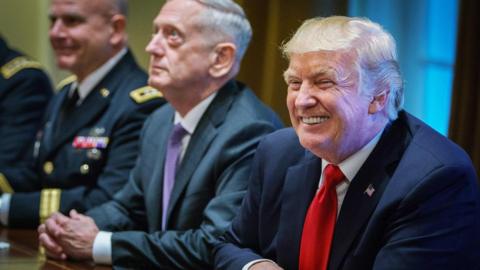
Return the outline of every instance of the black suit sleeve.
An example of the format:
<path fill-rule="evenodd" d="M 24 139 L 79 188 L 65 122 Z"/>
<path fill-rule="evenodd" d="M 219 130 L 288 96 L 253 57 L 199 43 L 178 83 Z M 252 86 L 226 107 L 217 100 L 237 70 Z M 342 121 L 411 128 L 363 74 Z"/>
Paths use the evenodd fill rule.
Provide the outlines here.
<path fill-rule="evenodd" d="M 258 216 L 260 200 L 262 189 L 262 176 L 261 169 L 263 165 L 261 160 L 266 153 L 261 142 L 255 156 L 252 167 L 252 172 L 250 176 L 248 190 L 241 207 L 238 215 L 236 216 L 227 232 L 216 242 L 213 251 L 215 259 L 215 265 L 216 269 L 240 269 L 248 263 L 255 260 L 263 258 L 256 254 L 253 247 L 256 247 L 259 239 L 257 227 L 255 226 L 259 221 Z M 248 246 L 252 248 L 240 248 Z"/>

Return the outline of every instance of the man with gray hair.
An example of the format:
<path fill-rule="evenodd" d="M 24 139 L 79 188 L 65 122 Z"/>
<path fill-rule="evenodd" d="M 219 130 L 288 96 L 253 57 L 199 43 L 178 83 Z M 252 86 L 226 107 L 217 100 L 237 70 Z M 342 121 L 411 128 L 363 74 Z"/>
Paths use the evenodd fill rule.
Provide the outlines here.
<path fill-rule="evenodd" d="M 256 146 L 262 137 L 280 127 L 281 123 L 277 116 L 256 98 L 246 86 L 234 80 L 240 66 L 240 62 L 250 40 L 251 29 L 242 9 L 231 0 L 168 0 L 154 21 L 154 32 L 146 50 L 150 55 L 149 84 L 162 91 L 164 96 L 169 103 L 153 114 L 145 123 L 142 133 L 139 159 L 126 186 L 109 202 L 87 212 L 87 217 L 72 211 L 69 217 L 56 213 L 39 228 L 41 244 L 45 247 L 48 255 L 54 258 L 92 259 L 98 263 L 112 264 L 116 267 L 140 269 L 212 269 L 211 249 L 217 237 L 224 232 L 236 214 L 246 190 L 248 178 Z"/>
<path fill-rule="evenodd" d="M 403 91 L 402 80 L 397 63 L 394 40 L 381 26 L 366 19 L 334 16 L 307 20 L 282 48 L 290 64 L 284 75 L 288 88 L 287 103 L 293 128 L 284 129 L 265 137 L 258 147 L 247 193 L 239 214 L 233 221 L 231 227 L 214 248 L 215 269 L 299 269 L 303 270 L 424 269 L 477 269 L 480 250 L 480 193 L 471 161 L 462 149 L 402 109 Z"/>

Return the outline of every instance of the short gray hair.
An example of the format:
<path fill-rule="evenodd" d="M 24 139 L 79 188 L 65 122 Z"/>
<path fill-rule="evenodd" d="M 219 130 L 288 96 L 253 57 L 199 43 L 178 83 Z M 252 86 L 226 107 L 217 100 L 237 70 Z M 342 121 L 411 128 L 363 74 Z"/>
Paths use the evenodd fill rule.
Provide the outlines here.
<path fill-rule="evenodd" d="M 365 18 L 352 18 L 340 16 L 333 16 L 325 18 L 315 18 L 305 21 L 290 40 L 282 45 L 282 50 L 285 57 L 289 58 L 292 53 L 301 53 L 325 50 L 329 51 L 348 50 L 353 51 L 358 55 L 357 66 L 359 71 L 360 81 L 359 83 L 362 94 L 374 96 L 381 94 L 384 89 L 388 89 L 390 91 L 386 106 L 386 112 L 389 119 L 393 120 L 397 118 L 397 115 L 403 104 L 403 81 L 397 61 L 395 41 L 391 35 L 378 24 L 371 21 Z"/>
<path fill-rule="evenodd" d="M 126 18 L 128 15 L 128 1 L 126 0 L 115 0 L 115 4 L 120 14 L 124 15 Z"/>
<path fill-rule="evenodd" d="M 209 37 L 216 42 L 224 40 L 226 38 L 231 39 L 237 48 L 236 58 L 237 62 L 240 62 L 246 52 L 252 36 L 252 28 L 242 8 L 238 4 L 231 0 L 193 0 L 206 7 L 205 12 L 202 13 L 200 19 L 206 29 L 202 29 L 209 32 Z"/>
<path fill-rule="evenodd" d="M 97 3 L 101 5 L 98 6 L 100 8 L 95 11 L 100 12 L 102 12 L 104 16 L 108 17 L 109 18 L 114 15 L 118 14 L 122 15 L 126 17 L 128 16 L 128 1 L 126 0 L 97 0 Z"/>

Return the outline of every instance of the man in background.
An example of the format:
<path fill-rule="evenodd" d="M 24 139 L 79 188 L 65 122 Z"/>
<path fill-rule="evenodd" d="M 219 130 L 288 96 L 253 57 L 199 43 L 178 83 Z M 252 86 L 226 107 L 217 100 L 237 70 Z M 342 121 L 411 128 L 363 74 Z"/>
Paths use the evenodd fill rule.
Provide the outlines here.
<path fill-rule="evenodd" d="M 30 166 L 22 169 L 6 169 L 2 171 L 5 181 L 11 188 L 10 193 L 1 195 L 0 220 L 2 224 L 14 227 L 35 227 L 55 211 L 67 213 L 71 208 L 83 212 L 110 199 L 127 181 L 129 172 L 133 167 L 138 154 L 140 130 L 146 117 L 164 101 L 156 90 L 146 86 L 147 76 L 136 63 L 131 52 L 127 47 L 126 19 L 127 13 L 127 2 L 123 0 L 90 1 L 76 0 L 51 0 L 49 17 L 51 22 L 49 36 L 55 54 L 58 67 L 71 72 L 75 75 L 67 79 L 59 85 L 59 92 L 50 103 L 40 131 L 37 136 Z"/>
<path fill-rule="evenodd" d="M 241 8 L 231 0 L 168 0 L 154 21 L 154 34 L 146 49 L 150 56 L 149 84 L 161 90 L 169 104 L 154 113 L 146 123 L 142 132 L 140 156 L 127 185 L 109 202 L 91 210 L 84 216 L 72 211 L 69 218 L 57 213 L 39 227 L 40 241 L 52 258 L 93 260 L 98 263 L 111 263 L 115 267 L 142 269 L 212 269 L 211 247 L 216 237 L 222 234 L 236 214 L 247 187 L 247 181 L 256 147 L 262 137 L 281 126 L 280 122 L 276 115 L 257 99 L 248 87 L 234 80 L 251 37 L 251 27 Z"/>
<path fill-rule="evenodd" d="M 41 68 L 40 63 L 32 60 L 21 53 L 8 47 L 6 42 L 0 35 L 0 136 L 1 140 L 0 147 L 0 168 L 17 167 L 24 166 L 31 146 L 34 141 L 35 135 L 40 127 L 41 121 L 48 102 L 53 94 L 53 91 L 50 80 L 47 75 Z M 0 194 L 5 191 L 10 191 L 9 187 L 1 173 L 0 175 Z"/>
<path fill-rule="evenodd" d="M 416 118 L 401 109 L 403 98 L 403 83 L 397 63 L 394 39 L 381 26 L 366 19 L 342 17 L 308 19 L 282 48 L 289 61 L 289 66 L 284 75 L 288 88 L 287 104 L 293 128 L 285 129 L 268 136 L 260 143 L 251 174 L 249 189 L 239 214 L 228 231 L 215 248 L 215 269 L 313 269 L 318 270 L 403 269 L 478 269 L 480 249 L 480 193 L 472 163 L 463 150 Z"/>

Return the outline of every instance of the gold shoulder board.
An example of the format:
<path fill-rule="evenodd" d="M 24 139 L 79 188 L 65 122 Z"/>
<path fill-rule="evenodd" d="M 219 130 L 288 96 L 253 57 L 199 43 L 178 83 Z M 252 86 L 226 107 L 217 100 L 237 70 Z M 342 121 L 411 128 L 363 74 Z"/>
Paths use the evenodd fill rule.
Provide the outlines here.
<path fill-rule="evenodd" d="M 58 83 L 56 89 L 58 90 L 71 83 L 75 81 L 76 81 L 77 77 L 74 75 L 70 75 L 72 76 L 69 76 L 62 80 Z"/>
<path fill-rule="evenodd" d="M 130 96 L 136 103 L 140 104 L 148 101 L 155 98 L 159 98 L 163 96 L 160 91 L 154 88 L 149 86 L 145 86 L 137 89 L 130 92 Z"/>
<path fill-rule="evenodd" d="M 35 61 L 29 60 L 28 58 L 21 56 L 20 56 L 13 59 L 1 67 L 1 72 L 4 78 L 8 79 L 14 75 L 18 72 L 23 69 L 30 68 L 41 69 L 41 64 Z"/>

